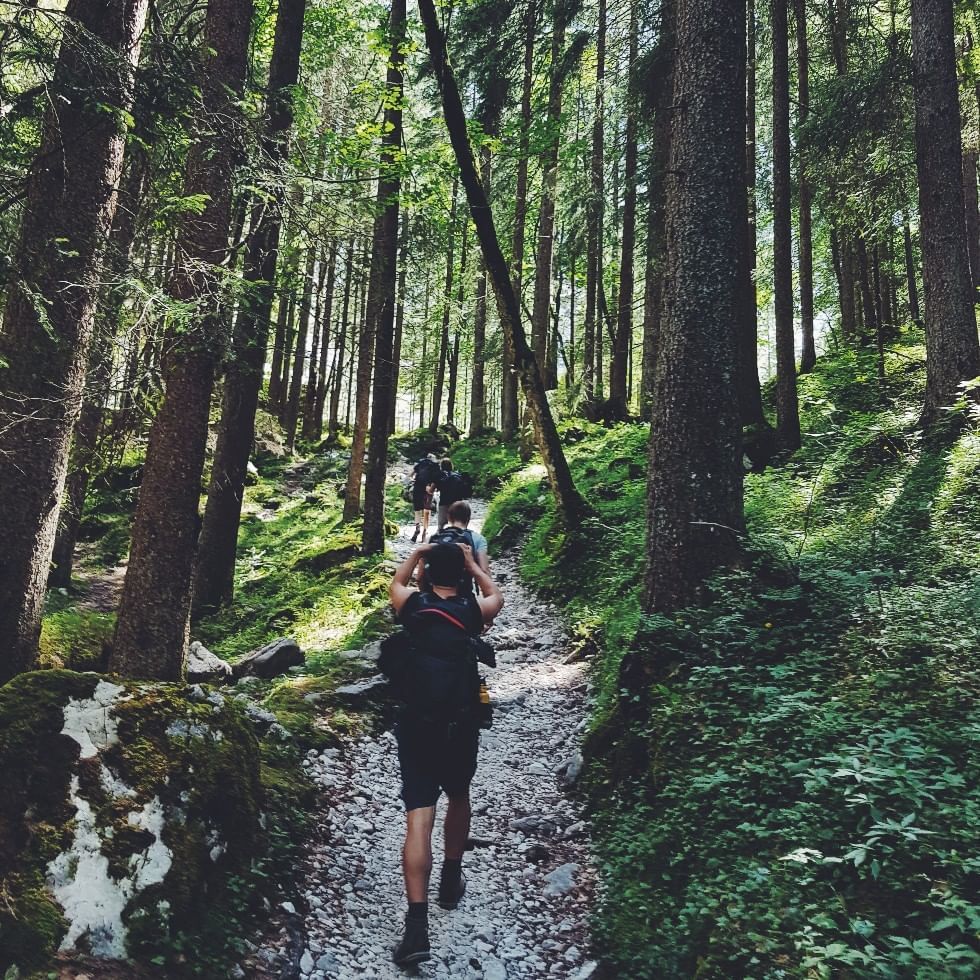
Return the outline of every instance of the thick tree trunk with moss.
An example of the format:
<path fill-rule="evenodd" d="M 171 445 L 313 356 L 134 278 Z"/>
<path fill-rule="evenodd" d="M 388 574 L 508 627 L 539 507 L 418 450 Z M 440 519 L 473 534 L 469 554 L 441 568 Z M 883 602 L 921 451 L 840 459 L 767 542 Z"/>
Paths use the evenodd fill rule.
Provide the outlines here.
<path fill-rule="evenodd" d="M 282 223 L 283 193 L 275 181 L 270 197 L 258 197 L 251 203 L 252 219 L 243 266 L 243 278 L 246 288 L 235 323 L 232 356 L 225 375 L 220 423 L 198 552 L 194 586 L 194 611 L 212 610 L 232 600 L 238 534 L 248 461 L 254 439 L 255 419 L 263 377 L 275 290 L 275 283 Z M 264 152 L 276 168 L 286 159 L 293 114 L 291 91 L 298 77 L 300 48 L 306 0 L 281 0 L 271 58 L 267 103 L 268 119 L 263 141 Z"/>
<path fill-rule="evenodd" d="M 406 0 L 392 0 L 389 28 L 389 59 L 387 72 L 384 120 L 377 202 L 383 209 L 376 220 L 371 278 L 378 281 L 378 300 L 373 399 L 365 492 L 362 546 L 365 555 L 384 551 L 385 533 L 385 494 L 390 410 L 395 395 L 393 358 L 401 181 L 402 106 L 403 92 L 404 39 L 406 32 Z"/>
<path fill-rule="evenodd" d="M 927 421 L 935 421 L 943 407 L 955 401 L 960 383 L 980 375 L 980 348 L 978 342 L 964 212 L 960 134 L 960 116 L 953 33 L 953 9 L 948 0 L 913 0 L 911 9 L 916 120 L 916 155 L 920 208 L 920 234 L 923 269 L 927 365 L 927 377 L 923 418 Z"/>
<path fill-rule="evenodd" d="M 509 333 L 518 373 L 533 421 L 539 449 L 550 480 L 559 513 L 566 527 L 574 528 L 584 512 L 584 503 L 574 486 L 548 402 L 543 380 L 523 327 L 518 303 L 500 245 L 486 193 L 478 175 L 467 133 L 466 120 L 454 74 L 448 62 L 444 38 L 440 29 L 433 0 L 418 0 L 431 62 L 439 85 L 445 118 L 487 270 L 492 278 L 503 329 Z"/>
<path fill-rule="evenodd" d="M 0 532 L 0 683 L 34 664 L 40 630 L 42 606 L 69 459 L 69 441 L 80 410 L 92 335 L 101 259 L 116 204 L 116 189 L 122 166 L 125 135 L 124 120 L 132 104 L 134 72 L 148 5 L 147 0 L 69 0 L 63 15 L 64 30 L 38 151 L 28 178 L 19 241 L 13 258 L 0 339 Z"/>
<path fill-rule="evenodd" d="M 731 366 L 736 356 L 739 277 L 731 258 L 743 234 L 737 201 L 744 192 L 744 93 L 731 80 L 741 76 L 740 60 L 743 56 L 744 6 L 720 0 L 678 0 L 676 11 L 676 52 L 673 120 L 666 204 L 666 268 L 662 349 L 657 365 L 648 490 L 648 561 L 645 584 L 645 608 L 665 613 L 695 601 L 703 583 L 713 570 L 736 559 L 743 527 L 741 443 L 737 391 Z"/>
<path fill-rule="evenodd" d="M 184 215 L 178 237 L 177 264 L 167 290 L 181 312 L 181 322 L 169 331 L 162 363 L 166 393 L 151 430 L 111 659 L 111 669 L 126 676 L 173 680 L 181 677 L 188 635 L 192 576 L 198 526 L 198 508 L 207 437 L 211 393 L 227 315 L 220 298 L 223 288 L 221 267 L 227 256 L 234 168 L 240 159 L 244 125 L 238 105 L 244 85 L 252 9 L 250 0 L 209 0 L 199 58 L 200 110 L 195 114 L 196 130 L 187 160 L 184 194 L 206 200 L 202 213 Z"/>
<path fill-rule="evenodd" d="M 787 0 L 771 0 L 773 62 L 773 223 L 774 305 L 777 373 L 776 383 L 777 436 L 782 449 L 794 450 L 800 447 L 800 429 L 796 375 L 792 259 L 792 227 L 788 32 Z"/>

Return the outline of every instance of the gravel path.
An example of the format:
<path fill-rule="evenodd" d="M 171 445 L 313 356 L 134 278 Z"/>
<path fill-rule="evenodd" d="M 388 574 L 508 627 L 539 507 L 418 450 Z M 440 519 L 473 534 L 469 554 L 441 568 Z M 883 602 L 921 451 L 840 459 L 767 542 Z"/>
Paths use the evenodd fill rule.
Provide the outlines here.
<path fill-rule="evenodd" d="M 493 729 L 481 734 L 480 763 L 472 789 L 474 817 L 471 835 L 477 845 L 463 860 L 468 890 L 457 911 L 443 912 L 434 901 L 442 848 L 440 828 L 444 799 L 438 808 L 430 918 L 431 961 L 418 967 L 416 976 L 495 979 L 552 977 L 585 980 L 596 968 L 587 958 L 586 919 L 595 879 L 589 863 L 587 830 L 560 786 L 569 759 L 575 765 L 585 714 L 586 680 L 582 663 L 565 663 L 567 642 L 556 610 L 527 592 L 518 580 L 516 554 L 494 559 L 491 567 L 507 598 L 505 607 L 488 638 L 497 650 L 498 668 L 487 672 L 495 709 Z M 399 859 L 404 829 L 394 735 L 386 731 L 307 758 L 306 769 L 323 789 L 323 811 L 318 817 L 320 832 L 310 846 L 303 888 L 309 912 L 305 922 L 306 944 L 299 967 L 303 978 L 396 978 L 406 975 L 391 963 L 391 950 L 401 935 L 405 905 Z M 413 525 L 406 525 L 390 544 L 399 559 L 410 553 Z M 473 528 L 480 528 L 487 506 L 474 500 Z"/>

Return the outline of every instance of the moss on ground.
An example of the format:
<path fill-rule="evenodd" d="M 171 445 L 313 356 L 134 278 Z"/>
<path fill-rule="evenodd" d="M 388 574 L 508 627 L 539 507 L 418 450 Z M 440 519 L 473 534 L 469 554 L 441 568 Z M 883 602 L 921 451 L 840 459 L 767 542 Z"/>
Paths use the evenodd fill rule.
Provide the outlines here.
<path fill-rule="evenodd" d="M 156 838 L 132 818 L 148 807 L 164 816 L 161 839 L 172 860 L 162 880 L 134 890 L 121 916 L 128 930 L 126 950 L 134 958 L 167 966 L 168 975 L 222 975 L 238 948 L 238 935 L 268 851 L 258 824 L 263 801 L 257 741 L 239 705 L 218 695 L 197 703 L 184 685 L 128 684 L 109 709 L 117 737 L 90 759 L 79 759 L 79 744 L 63 732 L 66 703 L 90 699 L 101 677 L 60 670 L 47 670 L 20 675 L 0 689 L 0 769 L 5 775 L 0 802 L 0 968 L 43 969 L 66 933 L 67 924 L 44 881 L 53 858 L 71 849 L 77 810 L 70 794 L 72 779 L 77 779 L 79 796 L 91 809 L 111 880 L 131 878 Z"/>

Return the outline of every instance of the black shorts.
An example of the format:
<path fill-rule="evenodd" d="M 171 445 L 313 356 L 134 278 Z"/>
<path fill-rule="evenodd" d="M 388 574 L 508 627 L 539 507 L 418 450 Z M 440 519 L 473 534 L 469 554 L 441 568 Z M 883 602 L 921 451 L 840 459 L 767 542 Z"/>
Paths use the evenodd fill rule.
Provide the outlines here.
<path fill-rule="evenodd" d="M 432 496 L 427 490 L 425 484 L 415 484 L 412 491 L 413 499 L 413 509 L 417 511 L 431 509 L 432 500 Z"/>
<path fill-rule="evenodd" d="M 442 790 L 451 798 L 464 794 L 468 789 L 476 770 L 479 738 L 479 729 L 474 725 L 457 726 L 448 731 L 446 726 L 432 727 L 404 717 L 395 728 L 402 779 L 402 797 L 406 811 L 435 805 Z"/>

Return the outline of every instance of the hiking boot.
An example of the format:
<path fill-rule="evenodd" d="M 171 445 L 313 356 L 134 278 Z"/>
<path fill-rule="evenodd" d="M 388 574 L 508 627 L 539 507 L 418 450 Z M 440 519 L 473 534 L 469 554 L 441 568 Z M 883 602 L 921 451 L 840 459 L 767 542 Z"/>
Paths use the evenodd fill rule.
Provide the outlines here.
<path fill-rule="evenodd" d="M 427 535 L 427 531 L 423 531 L 421 537 L 421 543 L 425 543 Z"/>
<path fill-rule="evenodd" d="M 414 533 L 410 539 L 412 543 L 416 543 L 420 532 L 420 526 L 416 525 Z"/>
<path fill-rule="evenodd" d="M 423 919 L 415 919 L 410 917 L 406 919 L 404 937 L 393 952 L 393 962 L 400 966 L 407 966 L 430 960 L 430 950 L 427 921 Z"/>
<path fill-rule="evenodd" d="M 466 891 L 466 878 L 461 872 L 457 879 L 448 878 L 444 875 L 440 881 L 438 897 L 438 905 L 445 910 L 455 910 Z"/>

